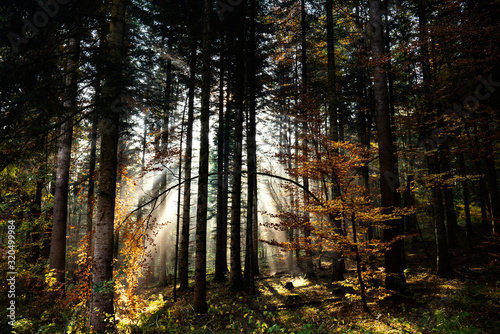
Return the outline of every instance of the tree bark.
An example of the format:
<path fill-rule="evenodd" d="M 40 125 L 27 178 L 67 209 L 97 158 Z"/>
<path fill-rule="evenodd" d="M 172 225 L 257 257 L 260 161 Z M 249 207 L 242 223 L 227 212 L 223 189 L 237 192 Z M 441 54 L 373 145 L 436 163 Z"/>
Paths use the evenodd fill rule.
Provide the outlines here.
<path fill-rule="evenodd" d="M 56 174 L 56 181 L 54 199 L 54 206 L 50 253 L 50 260 L 49 269 L 54 270 L 54 274 L 57 282 L 63 284 L 65 281 L 66 241 L 66 234 L 68 214 L 68 200 L 69 178 L 71 159 L 71 150 L 73 130 L 73 121 L 72 116 L 75 112 L 76 107 L 78 55 L 79 55 L 79 41 L 75 36 L 71 36 L 68 42 L 68 46 L 70 54 L 66 64 L 66 69 L 68 72 L 65 83 L 66 85 L 63 105 L 66 110 L 66 118 L 60 128 L 60 134 L 58 148 Z"/>
<path fill-rule="evenodd" d="M 203 30 L 202 37 L 203 42 L 202 51 L 202 85 L 201 108 L 200 120 L 201 124 L 200 137 L 200 153 L 197 208 L 196 225 L 196 247 L 195 270 L 194 303 L 194 310 L 198 313 L 207 313 L 206 290 L 206 256 L 207 249 L 206 244 L 207 222 L 208 179 L 209 161 L 209 125 L 210 103 L 210 78 L 211 74 L 210 67 L 210 34 L 211 26 L 210 22 L 211 0 L 204 0 Z"/>
<path fill-rule="evenodd" d="M 472 223 L 470 211 L 470 198 L 468 185 L 466 179 L 461 181 L 462 188 L 464 208 L 466 227 L 466 234 L 467 238 L 472 237 L 473 233 L 472 227 Z M 465 178 L 467 174 L 465 164 L 464 155 L 461 151 L 459 154 L 459 167 L 461 176 Z"/>
<path fill-rule="evenodd" d="M 371 51 L 374 62 L 373 75 L 373 86 L 375 103 L 375 107 L 377 115 L 377 131 L 379 150 L 380 184 L 381 192 L 381 204 L 385 213 L 389 215 L 398 204 L 398 195 L 396 191 L 397 184 L 395 184 L 390 180 L 397 180 L 395 164 L 394 149 L 392 139 L 390 113 L 388 101 L 387 83 L 385 71 L 383 67 L 384 47 L 383 32 L 381 9 L 381 0 L 369 0 L 370 24 L 372 30 Z M 402 253 L 402 241 L 395 239 L 400 236 L 399 226 L 401 222 L 397 219 L 384 221 L 387 227 L 383 231 L 383 241 L 389 243 L 384 255 L 385 271 L 386 277 L 385 281 L 387 289 L 399 292 L 403 292 L 406 284 L 403 272 L 404 268 L 404 263 Z"/>
<path fill-rule="evenodd" d="M 179 281 L 180 283 L 179 290 L 184 292 L 188 287 L 189 255 L 189 237 L 190 221 L 191 199 L 191 179 L 192 157 L 194 110 L 195 82 L 197 55 L 197 39 L 191 36 L 191 48 L 190 73 L 188 99 L 188 115 L 186 133 L 186 150 L 184 166 L 184 174 L 186 181 L 184 185 L 183 204 L 181 239 L 179 262 Z"/>
<path fill-rule="evenodd" d="M 500 197 L 498 187 L 497 176 L 495 164 L 495 152 L 492 145 L 490 126 L 487 122 L 483 120 L 482 125 L 482 131 L 485 135 L 484 141 L 485 151 L 484 153 L 486 165 L 486 176 L 489 190 L 489 194 L 491 213 L 491 218 L 492 230 L 493 234 L 500 234 Z"/>
<path fill-rule="evenodd" d="M 235 75 L 236 79 L 234 83 L 235 87 L 235 103 L 234 136 L 234 146 L 232 182 L 231 205 L 230 219 L 231 223 L 230 258 L 230 288 L 233 290 L 244 290 L 244 283 L 241 269 L 242 265 L 241 260 L 241 207 L 242 177 L 241 173 L 242 169 L 242 153 L 243 131 L 244 97 L 245 90 L 244 87 L 244 41 L 244 13 L 243 8 L 238 8 L 240 17 L 233 41 L 235 48 L 235 63 L 236 61 Z"/>
<path fill-rule="evenodd" d="M 338 141 L 338 119 L 336 101 L 336 88 L 335 45 L 335 39 L 334 30 L 335 22 L 333 16 L 333 0 L 327 0 L 325 3 L 326 16 L 327 20 L 327 40 L 328 74 L 328 114 L 330 122 L 330 138 L 334 141 Z"/>
<path fill-rule="evenodd" d="M 250 13 L 249 22 L 250 28 L 246 58 L 247 58 L 246 85 L 248 89 L 247 99 L 248 103 L 247 144 L 248 191 L 247 210 L 247 229 L 245 275 L 246 284 L 251 294 L 255 293 L 254 277 L 258 272 L 258 245 L 257 202 L 257 161 L 256 152 L 257 148 L 256 143 L 256 97 L 255 68 L 255 0 L 250 0 Z"/>
<path fill-rule="evenodd" d="M 92 293 L 90 307 L 90 324 L 93 330 L 100 333 L 113 331 L 115 327 L 114 321 L 113 286 L 113 270 L 112 266 L 113 258 L 114 218 L 117 171 L 117 150 L 118 146 L 120 113 L 114 106 L 120 101 L 122 65 L 125 25 L 126 0 L 112 0 L 110 27 L 108 41 L 108 60 L 111 65 L 106 74 L 103 89 L 103 95 L 99 183 L 97 202 L 97 210 L 95 228 L 94 253 L 92 272 Z"/>
<path fill-rule="evenodd" d="M 216 246 L 215 269 L 214 282 L 221 282 L 226 281 L 227 263 L 227 212 L 227 188 L 224 187 L 224 174 L 226 170 L 224 163 L 224 137 L 225 131 L 224 102 L 225 62 L 226 60 L 224 56 L 225 50 L 224 36 L 222 34 L 220 45 L 221 49 L 220 54 L 219 99 L 219 104 L 217 148 L 217 203 Z"/>

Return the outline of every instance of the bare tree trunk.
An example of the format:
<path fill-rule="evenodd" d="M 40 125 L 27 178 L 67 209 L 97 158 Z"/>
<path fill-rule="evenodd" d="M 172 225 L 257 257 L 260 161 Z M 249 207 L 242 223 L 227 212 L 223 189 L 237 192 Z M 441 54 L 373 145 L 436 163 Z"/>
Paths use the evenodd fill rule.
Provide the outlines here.
<path fill-rule="evenodd" d="M 473 234 L 471 217 L 470 212 L 470 206 L 469 189 L 466 180 L 462 180 L 461 183 L 462 187 L 464 207 L 466 226 L 466 235 L 469 239 Z M 461 151 L 459 154 L 459 167 L 461 176 L 464 177 L 466 176 L 466 169 L 464 155 Z"/>
<path fill-rule="evenodd" d="M 201 108 L 200 123 L 201 121 L 200 140 L 200 153 L 197 210 L 196 225 L 196 247 L 195 270 L 194 303 L 194 310 L 198 313 L 207 313 L 206 290 L 206 253 L 207 249 L 206 245 L 207 221 L 208 181 L 209 159 L 209 125 L 210 103 L 210 35 L 211 26 L 210 22 L 211 0 L 204 0 L 203 44 L 202 55 L 202 87 Z"/>
<path fill-rule="evenodd" d="M 225 131 L 224 102 L 225 62 L 226 60 L 224 56 L 225 50 L 224 36 L 221 36 L 220 65 L 219 100 L 219 109 L 217 147 L 217 216 L 216 239 L 215 273 L 213 281 L 218 282 L 226 281 L 227 263 L 227 190 L 224 186 L 224 174 L 226 170 L 224 163 L 224 139 Z"/>
<path fill-rule="evenodd" d="M 113 275 L 112 265 L 113 259 L 114 219 L 117 171 L 117 153 L 119 133 L 120 112 L 112 107 L 120 101 L 122 64 L 125 27 L 126 0 L 112 0 L 110 27 L 108 41 L 108 53 L 109 61 L 112 65 L 105 77 L 105 84 L 103 88 L 103 95 L 100 161 L 99 188 L 97 199 L 97 211 L 95 227 L 94 254 L 92 270 L 92 293 L 90 307 L 90 323 L 93 330 L 101 333 L 113 331 L 115 326 L 114 322 L 113 285 L 112 281 Z"/>
<path fill-rule="evenodd" d="M 495 164 L 495 152 L 492 145 L 490 126 L 487 122 L 483 121 L 482 126 L 482 131 L 485 135 L 484 141 L 485 149 L 484 153 L 486 164 L 486 176 L 489 190 L 489 194 L 491 213 L 492 230 L 494 234 L 500 233 L 500 197 L 498 187 L 497 176 Z"/>
<path fill-rule="evenodd" d="M 187 181 L 184 183 L 183 205 L 181 239 L 179 262 L 179 281 L 180 283 L 179 290 L 183 291 L 188 288 L 189 254 L 189 238 L 190 220 L 191 198 L 191 184 L 192 154 L 193 131 L 194 111 L 195 82 L 197 55 L 196 57 L 197 45 L 197 40 L 193 36 L 191 39 L 191 49 L 190 72 L 188 104 L 188 114 L 186 134 L 186 158 L 184 164 L 184 176 Z"/>
<path fill-rule="evenodd" d="M 230 221 L 231 223 L 230 229 L 231 234 L 230 247 L 230 288 L 233 290 L 244 290 L 244 283 L 241 269 L 242 265 L 241 260 L 241 207 L 242 177 L 241 173 L 242 169 L 242 153 L 243 131 L 244 95 L 244 45 L 243 41 L 244 37 L 244 13 L 243 8 L 238 8 L 238 15 L 240 15 L 240 22 L 233 41 L 235 48 L 236 66 L 235 73 L 236 77 L 235 84 L 235 97 L 236 101 L 235 110 L 233 170 L 232 178 L 231 203 Z"/>
<path fill-rule="evenodd" d="M 248 39 L 248 43 L 246 57 L 247 58 L 246 85 L 248 89 L 247 99 L 248 103 L 247 144 L 248 186 L 247 215 L 247 230 L 246 251 L 245 274 L 246 285 L 252 295 L 255 293 L 254 277 L 258 272 L 258 259 L 257 198 L 257 184 L 256 129 L 256 96 L 255 73 L 255 0 L 251 0 L 249 9 L 250 13 L 249 17 L 250 35 Z"/>
<path fill-rule="evenodd" d="M 390 214 L 398 204 L 398 195 L 396 191 L 397 184 L 393 184 L 390 180 L 397 179 L 395 164 L 394 149 L 392 139 L 390 113 L 388 101 L 387 83 L 385 71 L 383 67 L 384 47 L 383 32 L 381 9 L 381 0 L 369 0 L 370 19 L 370 23 L 372 31 L 371 52 L 375 63 L 373 71 L 373 86 L 375 102 L 375 106 L 377 114 L 377 131 L 379 150 L 380 182 L 381 192 L 381 204 L 384 209 L 384 213 Z M 402 253 L 402 241 L 396 239 L 400 234 L 399 227 L 400 223 L 399 219 L 389 220 L 384 222 L 387 227 L 383 232 L 383 241 L 390 244 L 384 255 L 385 269 L 386 277 L 385 281 L 387 289 L 401 292 L 405 289 L 404 264 Z"/>
<path fill-rule="evenodd" d="M 49 266 L 50 270 L 54 270 L 55 277 L 58 283 L 65 283 L 66 241 L 66 235 L 68 212 L 68 201 L 69 175 L 71 159 L 71 151 L 73 128 L 73 124 L 72 114 L 75 113 L 76 106 L 77 84 L 77 75 L 79 47 L 79 42 L 75 36 L 71 36 L 68 42 L 68 46 L 70 54 L 66 64 L 66 69 L 69 73 L 66 78 L 66 86 L 63 105 L 66 110 L 66 118 L 61 126 L 58 147 L 56 174 L 56 181 L 54 199 L 54 208 L 50 252 L 50 262 Z"/>
<path fill-rule="evenodd" d="M 334 141 L 338 141 L 338 119 L 336 101 L 336 88 L 335 45 L 335 39 L 334 30 L 335 22 L 333 16 L 333 0 L 326 0 L 325 5 L 327 24 L 327 42 L 328 64 L 328 113 L 330 124 L 330 138 Z"/>
<path fill-rule="evenodd" d="M 436 239 L 436 248 L 437 270 L 437 275 L 446 275 L 450 273 L 451 269 L 450 259 L 448 251 L 447 236 L 445 221 L 445 208 L 443 202 L 443 198 L 442 185 L 434 182 L 431 188 L 434 213 L 434 223 Z M 422 59 L 422 67 L 424 88 L 423 95 L 424 102 L 423 107 L 423 113 L 424 125 L 428 122 L 436 122 L 437 116 L 432 119 L 431 80 L 431 75 L 430 60 L 428 50 L 427 21 L 427 10 L 425 2 L 421 1 L 419 4 L 418 12 L 420 35 L 422 45 L 420 51 Z M 427 158 L 428 171 L 429 175 L 437 175 L 441 173 L 440 154 L 439 149 Z M 431 139 L 431 131 L 427 131 L 426 136 Z"/>

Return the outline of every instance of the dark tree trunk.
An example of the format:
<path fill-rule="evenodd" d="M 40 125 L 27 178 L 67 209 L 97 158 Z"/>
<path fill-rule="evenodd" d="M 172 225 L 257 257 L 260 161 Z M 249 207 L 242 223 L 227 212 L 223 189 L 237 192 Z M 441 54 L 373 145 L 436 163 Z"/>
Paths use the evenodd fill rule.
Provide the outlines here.
<path fill-rule="evenodd" d="M 172 85 L 173 79 L 172 62 L 169 58 L 167 62 L 166 75 L 166 82 L 164 94 L 165 94 L 165 114 L 163 119 L 162 142 L 163 151 L 168 152 L 170 128 L 170 113 L 174 108 L 172 100 Z M 159 249 L 160 253 L 159 265 L 158 270 L 159 271 L 158 275 L 159 285 L 164 288 L 167 284 L 166 262 L 167 258 L 167 248 L 165 244 L 167 238 L 165 236 L 160 239 Z M 167 175 L 168 171 L 163 171 L 160 191 L 162 192 L 166 189 L 168 182 Z M 168 35 L 168 44 L 167 42 L 168 52 L 172 52 L 173 40 L 172 26 L 170 27 Z M 162 210 L 167 210 L 166 206 L 167 204 L 166 197 L 166 193 L 163 197 Z"/>
<path fill-rule="evenodd" d="M 114 221 L 117 170 L 118 166 L 117 154 L 119 133 L 120 112 L 112 107 L 120 100 L 122 81 L 122 66 L 125 26 L 126 0 L 112 0 L 110 26 L 108 41 L 108 62 L 113 65 L 105 76 L 105 83 L 103 91 L 102 119 L 99 180 L 99 190 L 97 198 L 97 210 L 95 226 L 94 245 L 92 273 L 92 291 L 90 307 L 90 324 L 93 330 L 101 333 L 113 331 L 115 327 L 114 321 L 113 286 L 112 280 L 113 276 L 113 255 Z"/>
<path fill-rule="evenodd" d="M 206 256 L 207 248 L 206 244 L 207 222 L 208 181 L 209 159 L 209 125 L 210 103 L 210 78 L 211 74 L 210 67 L 210 34 L 211 26 L 210 22 L 211 4 L 211 0 L 204 0 L 202 60 L 202 86 L 201 107 L 200 120 L 201 124 L 200 137 L 200 155 L 199 170 L 198 193 L 196 224 L 196 247 L 195 270 L 194 303 L 194 310 L 198 313 L 207 313 L 206 288 Z"/>
<path fill-rule="evenodd" d="M 224 36 L 221 36 L 220 64 L 219 91 L 219 104 L 217 150 L 217 213 L 216 244 L 215 270 L 214 281 L 219 282 L 226 281 L 227 263 L 227 188 L 224 187 L 224 178 L 226 170 L 224 163 L 224 136 L 225 132 L 224 119 L 224 97 L 225 67 L 224 65 L 226 60 L 224 56 L 225 50 Z"/>
<path fill-rule="evenodd" d="M 433 214 L 434 221 L 436 244 L 437 274 L 443 276 L 448 275 L 451 271 L 451 267 L 447 241 L 447 234 L 445 222 L 445 209 L 443 201 L 443 196 L 442 185 L 434 181 L 431 187 L 434 216 Z M 436 114 L 432 112 L 431 75 L 430 58 L 428 50 L 427 13 L 426 5 L 424 1 L 419 2 L 418 11 L 419 24 L 421 44 L 420 53 L 422 60 L 423 86 L 423 98 L 424 102 L 422 108 L 424 124 L 435 124 L 438 128 L 438 118 Z M 428 172 L 429 176 L 441 174 L 440 153 L 439 155 L 440 147 L 427 158 Z M 428 128 L 423 131 L 427 139 L 432 137 L 432 133 Z"/>
<path fill-rule="evenodd" d="M 482 123 L 482 131 L 485 136 L 484 141 L 484 145 L 485 149 L 484 153 L 486 165 L 486 175 L 489 193 L 491 213 L 492 230 L 494 234 L 500 234 L 500 197 L 498 187 L 497 176 L 495 164 L 495 152 L 492 145 L 491 133 L 489 124 L 484 120 Z"/>
<path fill-rule="evenodd" d="M 445 209 L 445 213 L 447 230 L 447 234 L 448 246 L 452 247 L 456 246 L 456 236 L 458 225 L 454 203 L 453 196 L 452 188 L 446 185 L 443 190 Z M 449 157 L 449 149 L 447 143 L 443 143 L 441 149 L 442 153 L 445 158 L 442 161 L 442 172 L 447 173 L 446 179 L 452 178 L 450 165 L 448 161 Z"/>
<path fill-rule="evenodd" d="M 68 211 L 68 201 L 69 175 L 71 159 L 71 151 L 73 128 L 73 121 L 72 116 L 75 112 L 76 107 L 78 58 L 79 52 L 79 42 L 75 36 L 69 38 L 68 46 L 70 53 L 66 68 L 68 72 L 65 83 L 66 85 L 63 104 L 66 111 L 66 118 L 60 128 L 60 134 L 58 146 L 56 174 L 56 182 L 54 198 L 54 206 L 50 253 L 50 262 L 49 269 L 54 271 L 55 277 L 58 283 L 65 283 L 66 241 L 66 234 Z"/>
<path fill-rule="evenodd" d="M 325 4 L 327 23 L 327 43 L 328 65 L 328 112 L 330 127 L 329 131 L 331 140 L 338 141 L 338 119 L 336 103 L 336 88 L 335 45 L 335 39 L 334 30 L 335 22 L 333 16 L 333 0 L 327 0 Z"/>
<path fill-rule="evenodd" d="M 472 223 L 470 211 L 470 198 L 468 185 L 466 179 L 461 181 L 462 188 L 464 208 L 466 227 L 466 234 L 467 238 L 472 237 L 473 233 L 472 227 Z M 460 173 L 463 178 L 467 175 L 464 157 L 464 155 L 461 151 L 459 154 L 459 163 Z"/>
<path fill-rule="evenodd" d="M 387 82 L 384 68 L 383 67 L 384 47 L 383 32 L 381 9 L 381 4 L 380 0 L 369 0 L 370 14 L 370 20 L 372 31 L 371 51 L 375 64 L 373 70 L 373 86 L 376 112 L 377 114 L 377 131 L 379 150 L 380 182 L 381 192 L 381 203 L 385 213 L 390 214 L 398 204 L 398 195 L 396 191 L 397 184 L 389 180 L 397 180 L 395 165 L 394 150 L 392 138 L 390 113 L 388 101 Z M 397 219 L 385 221 L 386 228 L 383 231 L 383 241 L 390 244 L 384 255 L 385 269 L 386 277 L 385 281 L 387 289 L 401 292 L 405 289 L 404 264 L 402 253 L 402 249 L 403 245 L 401 240 L 395 240 L 400 234 L 399 226 L 401 222 Z"/>
<path fill-rule="evenodd" d="M 254 277 L 258 272 L 258 266 L 257 205 L 257 185 L 256 128 L 256 94 L 255 71 L 255 0 L 251 0 L 249 9 L 250 13 L 249 17 L 250 33 L 246 50 L 247 65 L 246 78 L 246 85 L 248 89 L 247 97 L 248 105 L 247 140 L 248 189 L 247 212 L 247 232 L 246 249 L 245 276 L 246 284 L 251 294 L 255 293 Z"/>
<path fill-rule="evenodd" d="M 190 72 L 188 104 L 188 115 L 186 133 L 186 158 L 184 164 L 184 176 L 186 180 L 184 185 L 183 204 L 181 239 L 179 262 L 179 281 L 180 283 L 179 290 L 183 291 L 188 288 L 189 254 L 189 238 L 190 220 L 191 198 L 191 184 L 192 154 L 193 130 L 194 110 L 195 81 L 197 57 L 197 39 L 193 37 L 191 39 L 191 49 Z"/>
<path fill-rule="evenodd" d="M 234 83 L 235 87 L 235 104 L 233 165 L 230 222 L 231 220 L 230 261 L 230 288 L 233 290 L 244 290 L 244 283 L 241 269 L 242 265 L 241 260 L 241 207 L 242 177 L 241 173 L 242 169 L 242 153 L 243 131 L 244 97 L 245 90 L 244 87 L 244 41 L 244 13 L 243 8 L 238 8 L 238 13 L 241 17 L 233 40 L 235 48 L 235 63 L 236 61 L 235 75 L 236 79 Z"/>

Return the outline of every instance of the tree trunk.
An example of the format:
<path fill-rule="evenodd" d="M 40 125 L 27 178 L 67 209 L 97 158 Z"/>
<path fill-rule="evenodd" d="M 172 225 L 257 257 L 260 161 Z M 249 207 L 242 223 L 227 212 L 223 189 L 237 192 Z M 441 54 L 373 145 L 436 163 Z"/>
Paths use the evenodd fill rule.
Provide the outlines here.
<path fill-rule="evenodd" d="M 424 126 L 428 128 L 428 124 L 434 124 L 439 128 L 437 115 L 432 114 L 431 74 L 430 59 L 428 50 L 427 13 L 426 5 L 423 1 L 419 3 L 418 12 L 420 35 L 421 42 L 420 55 L 422 59 L 423 87 L 423 103 L 422 107 Z M 443 202 L 442 184 L 438 184 L 437 180 L 431 185 L 434 216 L 434 222 L 436 242 L 437 275 L 448 275 L 451 270 L 450 258 L 448 253 L 447 234 L 445 222 L 445 208 Z M 441 174 L 440 153 L 439 155 L 440 147 L 427 158 L 428 172 L 429 176 Z M 426 138 L 432 138 L 432 132 L 429 128 L 423 131 Z"/>
<path fill-rule="evenodd" d="M 243 131 L 244 95 L 245 91 L 244 86 L 244 41 L 244 13 L 243 8 L 238 8 L 240 19 L 233 41 L 235 48 L 236 65 L 235 74 L 236 78 L 235 83 L 235 109 L 234 132 L 234 146 L 231 203 L 231 215 L 230 219 L 231 223 L 230 258 L 230 288 L 233 290 L 244 290 L 244 283 L 241 268 L 241 207 L 242 177 L 241 173 L 242 169 L 242 153 Z"/>
<path fill-rule="evenodd" d="M 159 258 L 158 275 L 159 287 L 163 287 L 167 286 L 167 274 L 166 270 L 167 270 L 166 266 L 167 260 L 167 241 L 168 237 L 166 233 L 162 233 L 164 234 L 159 238 Z"/>
<path fill-rule="evenodd" d="M 189 83 L 188 102 L 188 115 L 186 133 L 186 158 L 184 164 L 184 176 L 186 180 L 184 185 L 183 204 L 181 239 L 179 262 L 179 290 L 183 291 L 188 288 L 189 256 L 189 237 L 190 221 L 191 199 L 191 184 L 192 154 L 194 111 L 195 80 L 197 56 L 197 39 L 192 36 L 191 41 L 190 77 Z"/>
<path fill-rule="evenodd" d="M 454 203 L 453 198 L 453 194 L 451 186 L 447 186 L 443 189 L 445 208 L 445 213 L 447 230 L 447 234 L 448 246 L 452 247 L 456 246 L 456 236 L 458 225 Z M 443 143 L 441 149 L 442 153 L 445 157 L 442 161 L 442 172 L 447 173 L 446 179 L 452 178 L 450 165 L 448 161 L 449 153 L 449 149 L 447 143 Z"/>
<path fill-rule="evenodd" d="M 224 65 L 226 60 L 224 56 L 225 50 L 224 36 L 221 36 L 220 65 L 219 100 L 219 109 L 217 147 L 217 210 L 216 245 L 215 268 L 214 282 L 221 282 L 226 281 L 227 263 L 227 191 L 224 187 L 224 174 L 226 170 L 224 163 L 224 136 L 225 132 L 224 119 L 224 97 L 225 67 Z"/>
<path fill-rule="evenodd" d="M 328 65 L 328 114 L 330 122 L 330 138 L 334 141 L 338 141 L 338 119 L 336 103 L 336 88 L 335 45 L 335 39 L 334 30 L 335 22 L 333 16 L 333 0 L 327 0 L 325 4 L 327 23 L 327 43 Z"/>
<path fill-rule="evenodd" d="M 209 159 L 209 125 L 210 103 L 210 78 L 211 74 L 210 67 L 210 32 L 211 26 L 210 22 L 211 4 L 211 0 L 204 0 L 203 30 L 202 69 L 202 85 L 201 108 L 200 120 L 201 124 L 200 137 L 200 155 L 199 170 L 198 193 L 196 224 L 196 247 L 195 270 L 194 303 L 194 310 L 198 313 L 207 313 L 206 290 L 206 256 L 207 249 L 206 245 L 207 221 L 208 181 Z"/>
<path fill-rule="evenodd" d="M 461 181 L 462 188 L 464 207 L 465 218 L 466 224 L 466 234 L 467 238 L 471 238 L 473 234 L 471 217 L 470 212 L 470 203 L 469 190 L 466 179 Z M 464 157 L 464 155 L 461 151 L 459 154 L 459 163 L 460 173 L 463 178 L 467 175 Z"/>
<path fill-rule="evenodd" d="M 398 203 L 396 188 L 397 184 L 392 183 L 390 180 L 397 180 L 394 155 L 394 149 L 392 139 L 390 114 L 389 110 L 386 75 L 383 67 L 384 47 L 383 32 L 381 9 L 381 4 L 380 0 L 369 0 L 370 20 L 372 31 L 371 51 L 375 64 L 373 70 L 373 86 L 376 112 L 377 114 L 377 131 L 379 150 L 380 182 L 381 194 L 381 204 L 384 209 L 384 213 L 390 214 Z M 390 243 L 384 255 L 386 280 L 386 289 L 401 292 L 405 289 L 404 264 L 402 253 L 402 241 L 394 239 L 400 236 L 399 228 L 400 222 L 398 219 L 390 220 L 384 222 L 387 227 L 383 231 L 383 242 Z"/>
<path fill-rule="evenodd" d="M 54 198 L 54 206 L 50 253 L 50 260 L 49 269 L 54 270 L 54 274 L 57 282 L 63 284 L 65 281 L 66 241 L 66 233 L 68 213 L 68 201 L 69 175 L 71 159 L 71 151 L 73 128 L 73 121 L 72 116 L 75 112 L 76 107 L 78 58 L 79 52 L 79 42 L 75 36 L 69 38 L 68 46 L 70 53 L 67 63 L 66 69 L 69 73 L 66 78 L 66 86 L 63 105 L 66 110 L 66 118 L 61 126 L 58 147 L 56 174 L 56 182 Z"/>
<path fill-rule="evenodd" d="M 258 267 L 257 204 L 257 185 L 256 128 L 256 95 L 255 72 L 255 0 L 251 0 L 249 9 L 250 11 L 249 21 L 250 29 L 246 56 L 247 60 L 246 83 L 248 90 L 247 96 L 248 106 L 247 139 L 248 196 L 247 205 L 247 232 L 246 249 L 245 276 L 246 284 L 251 294 L 255 293 L 254 277 L 258 272 Z"/>
<path fill-rule="evenodd" d="M 490 126 L 487 122 L 483 120 L 482 125 L 482 131 L 485 135 L 484 142 L 485 150 L 484 154 L 486 163 L 486 174 L 487 182 L 489 190 L 489 194 L 491 213 L 492 230 L 494 234 L 500 234 L 500 197 L 498 187 L 497 177 L 495 163 L 495 152 L 492 145 Z"/>
<path fill-rule="evenodd" d="M 102 118 L 99 181 L 99 190 L 97 198 L 97 210 L 95 226 L 94 254 L 92 270 L 92 292 L 90 308 L 90 323 L 93 330 L 100 333 L 114 331 L 113 279 L 113 270 L 112 266 L 113 258 L 114 218 L 117 171 L 117 151 L 118 147 L 120 112 L 112 106 L 120 101 L 122 65 L 125 25 L 126 0 L 112 0 L 110 27 L 108 41 L 108 59 L 111 66 L 105 76 L 105 83 L 103 90 Z"/>

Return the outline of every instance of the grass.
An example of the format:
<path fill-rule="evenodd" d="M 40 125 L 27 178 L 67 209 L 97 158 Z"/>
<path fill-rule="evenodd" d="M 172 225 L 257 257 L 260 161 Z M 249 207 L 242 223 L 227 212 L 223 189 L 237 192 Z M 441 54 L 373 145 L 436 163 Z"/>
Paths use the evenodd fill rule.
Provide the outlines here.
<path fill-rule="evenodd" d="M 361 303 L 354 287 L 352 274 L 346 275 L 347 279 L 341 286 L 328 284 L 327 272 L 320 272 L 316 280 L 307 280 L 301 277 L 287 275 L 257 280 L 258 295 L 252 296 L 243 293 L 235 294 L 229 293 L 226 284 L 210 283 L 208 296 L 209 310 L 207 315 L 196 315 L 191 307 L 192 299 L 191 292 L 182 295 L 179 301 L 173 305 L 168 292 L 160 297 L 159 291 L 152 289 L 145 291 L 156 308 L 149 312 L 145 312 L 134 326 L 123 326 L 122 331 L 126 333 L 342 333 L 497 333 L 500 328 L 500 293 L 499 270 L 487 266 L 469 271 L 467 276 L 461 275 L 455 278 L 441 278 L 416 266 L 407 275 L 407 280 L 413 295 L 403 300 L 395 300 L 379 293 L 377 289 L 372 289 L 369 302 L 370 312 L 362 312 Z M 285 289 L 285 282 L 292 282 L 294 286 L 293 290 Z"/>

